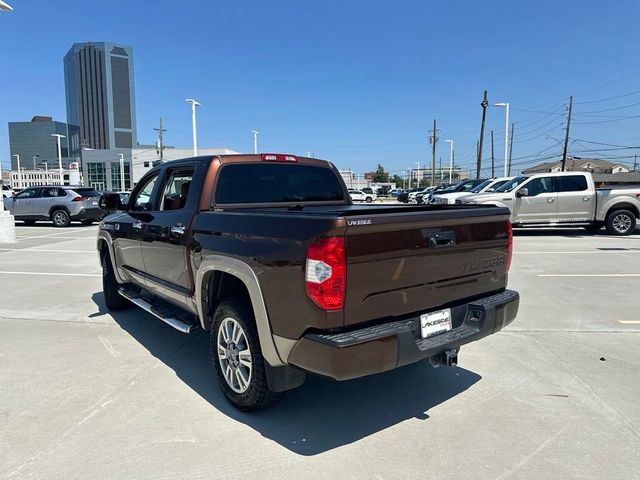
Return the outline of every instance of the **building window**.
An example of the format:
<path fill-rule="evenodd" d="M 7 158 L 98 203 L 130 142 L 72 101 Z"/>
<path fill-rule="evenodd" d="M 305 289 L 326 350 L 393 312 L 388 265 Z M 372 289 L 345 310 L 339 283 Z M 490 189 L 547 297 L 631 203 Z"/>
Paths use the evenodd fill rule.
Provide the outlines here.
<path fill-rule="evenodd" d="M 106 172 L 105 163 L 87 163 L 87 173 L 89 186 L 90 186 L 100 191 L 105 189 L 106 183 Z"/>
<path fill-rule="evenodd" d="M 115 191 L 127 191 L 131 189 L 130 167 L 129 163 L 124 163 L 124 188 L 122 188 L 121 181 L 120 162 L 111 162 L 111 173 L 112 189 Z"/>

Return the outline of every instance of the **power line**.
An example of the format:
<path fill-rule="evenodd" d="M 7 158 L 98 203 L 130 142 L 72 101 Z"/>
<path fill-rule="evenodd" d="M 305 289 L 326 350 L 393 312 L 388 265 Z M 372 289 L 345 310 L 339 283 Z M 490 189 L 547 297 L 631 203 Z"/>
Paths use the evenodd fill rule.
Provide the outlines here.
<path fill-rule="evenodd" d="M 640 90 L 636 91 L 635 91 L 620 95 L 617 96 L 594 100 L 591 101 L 575 102 L 577 106 L 577 104 L 587 104 L 598 103 L 613 100 L 630 96 L 640 93 Z"/>

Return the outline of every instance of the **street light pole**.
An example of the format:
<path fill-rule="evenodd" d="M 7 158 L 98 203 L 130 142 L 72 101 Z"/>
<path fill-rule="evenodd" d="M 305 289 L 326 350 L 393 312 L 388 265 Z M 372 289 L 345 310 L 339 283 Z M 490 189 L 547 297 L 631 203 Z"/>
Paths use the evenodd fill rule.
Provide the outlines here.
<path fill-rule="evenodd" d="M 445 142 L 450 143 L 450 154 L 449 175 L 449 182 L 451 185 L 452 181 L 453 161 L 454 141 L 455 140 L 450 139 L 446 140 L 445 141 Z"/>
<path fill-rule="evenodd" d="M 505 134 L 504 155 L 504 177 L 508 176 L 508 165 L 509 161 L 508 157 L 509 145 L 509 106 L 510 106 L 509 102 L 502 102 L 500 103 L 496 103 L 495 106 L 500 106 L 505 107 L 506 116 L 505 119 Z"/>
<path fill-rule="evenodd" d="M 254 154 L 257 154 L 258 152 L 258 138 L 259 132 L 255 130 L 252 130 L 254 143 Z"/>
<path fill-rule="evenodd" d="M 64 185 L 64 181 L 62 163 L 61 142 L 61 138 L 66 138 L 65 135 L 59 134 L 53 134 L 50 136 L 56 137 L 57 139 L 57 150 L 58 154 L 59 172 L 59 177 L 60 185 L 62 186 Z"/>
<path fill-rule="evenodd" d="M 417 167 L 416 174 L 416 187 L 418 187 L 420 186 L 419 183 L 420 182 L 419 175 L 421 176 L 420 173 L 420 162 L 415 162 L 418 168 Z"/>
<path fill-rule="evenodd" d="M 125 185 L 124 164 L 124 156 L 122 153 L 118 154 L 120 158 L 120 191 L 126 191 Z"/>
<path fill-rule="evenodd" d="M 197 140 L 196 117 L 196 107 L 201 105 L 195 99 L 189 98 L 184 101 L 191 104 L 192 112 L 192 121 L 193 143 L 193 153 L 194 157 L 198 155 L 197 144 Z"/>

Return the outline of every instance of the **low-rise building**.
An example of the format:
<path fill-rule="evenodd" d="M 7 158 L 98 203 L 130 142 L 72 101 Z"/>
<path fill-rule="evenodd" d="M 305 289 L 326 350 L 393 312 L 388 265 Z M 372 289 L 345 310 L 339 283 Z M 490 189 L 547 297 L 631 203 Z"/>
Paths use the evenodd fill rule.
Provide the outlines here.
<path fill-rule="evenodd" d="M 13 189 L 19 189 L 41 185 L 60 185 L 60 173 L 58 169 L 49 169 L 33 170 L 21 169 L 21 171 L 13 170 L 10 173 L 10 181 L 9 183 Z M 63 169 L 63 185 L 76 184 L 80 182 L 70 182 L 70 171 L 67 169 Z"/>
<path fill-rule="evenodd" d="M 629 172 L 630 170 L 627 166 L 621 163 L 616 163 L 601 159 L 574 157 L 570 157 L 566 159 L 565 167 L 565 171 L 573 171 L 588 172 L 596 174 L 616 174 Z M 562 171 L 562 163 L 561 160 L 553 162 L 545 162 L 526 169 L 522 171 L 523 175 L 531 175 L 541 173 L 557 173 Z"/>

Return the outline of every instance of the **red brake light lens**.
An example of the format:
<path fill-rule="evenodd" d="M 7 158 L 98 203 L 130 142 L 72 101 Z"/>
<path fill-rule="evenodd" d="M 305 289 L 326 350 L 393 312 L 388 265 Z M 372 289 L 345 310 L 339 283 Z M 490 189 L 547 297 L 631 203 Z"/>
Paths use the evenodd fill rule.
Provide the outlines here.
<path fill-rule="evenodd" d="M 508 251 L 506 265 L 506 273 L 508 273 L 510 269 L 513 253 L 513 230 L 512 225 L 510 221 L 507 221 L 508 248 Z"/>
<path fill-rule="evenodd" d="M 297 157 L 293 156 L 294 155 L 278 154 L 261 154 L 261 159 L 264 161 L 270 161 L 293 162 L 298 162 Z"/>
<path fill-rule="evenodd" d="M 74 202 L 77 202 L 89 200 L 90 197 L 78 196 L 77 196 L 71 200 Z"/>
<path fill-rule="evenodd" d="M 346 277 L 346 251 L 344 239 L 340 237 L 329 237 L 317 241 L 308 247 L 305 271 L 305 284 L 307 295 L 317 306 L 324 310 L 339 310 L 343 308 L 344 304 Z"/>

